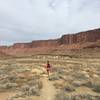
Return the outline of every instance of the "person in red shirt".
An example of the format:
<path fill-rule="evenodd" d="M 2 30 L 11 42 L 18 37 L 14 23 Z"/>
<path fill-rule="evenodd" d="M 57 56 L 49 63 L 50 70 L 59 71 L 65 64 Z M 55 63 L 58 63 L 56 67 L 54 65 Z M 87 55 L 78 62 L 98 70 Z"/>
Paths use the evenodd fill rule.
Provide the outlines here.
<path fill-rule="evenodd" d="M 48 76 L 48 78 L 51 71 L 52 66 L 50 64 L 48 60 L 47 63 L 45 66 Z"/>

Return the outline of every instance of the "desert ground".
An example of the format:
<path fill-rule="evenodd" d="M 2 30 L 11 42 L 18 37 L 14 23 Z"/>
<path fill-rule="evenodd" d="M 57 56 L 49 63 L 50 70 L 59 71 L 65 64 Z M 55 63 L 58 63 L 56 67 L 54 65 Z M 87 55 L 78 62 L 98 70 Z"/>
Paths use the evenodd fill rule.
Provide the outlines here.
<path fill-rule="evenodd" d="M 75 55 L 55 54 L 39 54 L 35 55 L 19 57 L 0 57 L 0 100 L 100 100 L 100 56 L 98 53 L 98 57 L 90 56 L 92 55 L 91 53 L 89 57 L 87 57 L 87 54 L 85 57 Z M 44 64 L 45 65 L 47 60 L 49 60 L 51 65 L 52 65 L 52 71 L 50 74 L 50 79 L 48 79 L 47 74 L 44 68 Z"/>

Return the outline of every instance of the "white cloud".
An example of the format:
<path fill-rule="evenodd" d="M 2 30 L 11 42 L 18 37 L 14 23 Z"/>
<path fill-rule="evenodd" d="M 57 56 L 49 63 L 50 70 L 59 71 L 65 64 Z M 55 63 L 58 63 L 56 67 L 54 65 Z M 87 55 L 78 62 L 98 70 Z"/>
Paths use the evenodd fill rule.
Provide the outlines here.
<path fill-rule="evenodd" d="M 92 0 L 94 1 L 88 0 L 0 0 L 0 40 L 4 42 L 4 43 L 7 42 L 11 41 L 12 42 L 30 41 L 36 39 L 57 38 L 56 37 L 61 35 L 62 34 L 76 32 L 90 29 L 100 27 L 100 4 L 100 0 Z"/>

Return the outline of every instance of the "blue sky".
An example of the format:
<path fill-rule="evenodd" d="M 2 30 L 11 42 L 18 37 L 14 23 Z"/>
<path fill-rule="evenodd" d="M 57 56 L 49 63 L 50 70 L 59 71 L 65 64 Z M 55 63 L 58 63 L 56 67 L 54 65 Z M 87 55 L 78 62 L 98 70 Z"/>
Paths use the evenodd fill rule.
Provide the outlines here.
<path fill-rule="evenodd" d="M 7 45 L 12 44 L 16 42 L 29 42 L 33 40 L 48 39 L 59 38 L 61 35 L 66 34 L 78 32 L 92 29 L 99 28 L 100 28 L 100 0 L 0 0 L 0 45 L 3 44 Z"/>

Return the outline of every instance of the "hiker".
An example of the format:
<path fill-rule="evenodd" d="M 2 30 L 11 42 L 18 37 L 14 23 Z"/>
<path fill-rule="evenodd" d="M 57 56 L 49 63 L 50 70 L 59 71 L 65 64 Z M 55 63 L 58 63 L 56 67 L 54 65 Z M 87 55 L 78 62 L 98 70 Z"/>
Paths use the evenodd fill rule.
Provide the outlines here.
<path fill-rule="evenodd" d="M 49 78 L 49 74 L 51 71 L 51 67 L 52 67 L 49 62 L 48 60 L 47 63 L 45 66 L 48 76 Z"/>

